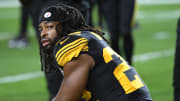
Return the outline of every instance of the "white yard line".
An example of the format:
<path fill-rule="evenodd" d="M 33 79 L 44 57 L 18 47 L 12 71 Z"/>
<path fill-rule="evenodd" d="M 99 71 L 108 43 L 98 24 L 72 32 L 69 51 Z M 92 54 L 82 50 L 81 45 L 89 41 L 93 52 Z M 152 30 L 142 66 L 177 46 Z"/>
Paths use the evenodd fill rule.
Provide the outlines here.
<path fill-rule="evenodd" d="M 157 33 L 153 33 L 153 38 L 156 40 L 165 40 L 170 38 L 170 33 L 166 32 L 155 32 Z"/>
<path fill-rule="evenodd" d="M 166 57 L 174 55 L 174 51 L 172 50 L 164 50 L 162 51 L 153 52 L 149 53 L 146 53 L 138 55 L 135 55 L 133 59 L 135 63 L 136 62 L 145 62 L 149 60 L 157 59 L 159 58 Z M 0 84 L 8 83 L 17 82 L 24 80 L 27 80 L 35 78 L 42 77 L 43 75 L 43 73 L 41 72 L 29 72 L 31 73 L 20 74 L 12 76 L 2 77 L 0 79 Z"/>
<path fill-rule="evenodd" d="M 148 53 L 146 53 L 138 55 L 135 55 L 133 59 L 134 62 L 144 62 L 150 60 L 156 59 L 164 57 L 172 56 L 174 53 L 174 51 L 172 50 L 165 50 L 161 51 L 154 52 Z"/>
<path fill-rule="evenodd" d="M 137 13 L 137 17 L 136 18 L 140 20 L 145 20 L 149 21 L 156 20 L 161 20 L 159 21 L 170 19 L 178 19 L 176 18 L 180 17 L 179 10 L 176 10 L 172 11 L 156 11 L 152 12 L 138 11 Z M 147 20 L 148 19 L 152 19 L 151 20 Z"/>
<path fill-rule="evenodd" d="M 17 75 L 4 77 L 0 78 L 0 84 L 6 83 L 19 82 L 17 81 L 28 80 L 34 78 L 42 77 L 43 75 L 43 73 L 41 72 L 31 72 L 29 73 L 19 74 Z"/>

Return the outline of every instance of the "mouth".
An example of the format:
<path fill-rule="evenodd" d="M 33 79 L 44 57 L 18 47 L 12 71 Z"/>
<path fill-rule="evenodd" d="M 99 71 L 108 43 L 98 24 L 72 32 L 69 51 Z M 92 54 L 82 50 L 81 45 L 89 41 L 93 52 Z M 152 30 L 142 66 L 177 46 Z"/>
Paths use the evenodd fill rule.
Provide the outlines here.
<path fill-rule="evenodd" d="M 41 39 L 41 42 L 43 47 L 48 45 L 50 43 L 48 39 Z"/>

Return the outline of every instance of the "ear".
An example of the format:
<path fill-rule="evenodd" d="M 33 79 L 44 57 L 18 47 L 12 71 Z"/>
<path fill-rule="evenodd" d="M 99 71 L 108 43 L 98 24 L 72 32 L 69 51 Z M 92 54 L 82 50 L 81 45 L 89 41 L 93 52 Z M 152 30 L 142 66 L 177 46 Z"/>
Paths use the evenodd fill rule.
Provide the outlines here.
<path fill-rule="evenodd" d="M 59 22 L 56 26 L 56 30 L 58 34 L 61 34 L 62 34 L 63 30 L 62 32 L 63 29 L 61 24 Z M 60 36 L 61 36 L 62 35 L 60 35 Z"/>

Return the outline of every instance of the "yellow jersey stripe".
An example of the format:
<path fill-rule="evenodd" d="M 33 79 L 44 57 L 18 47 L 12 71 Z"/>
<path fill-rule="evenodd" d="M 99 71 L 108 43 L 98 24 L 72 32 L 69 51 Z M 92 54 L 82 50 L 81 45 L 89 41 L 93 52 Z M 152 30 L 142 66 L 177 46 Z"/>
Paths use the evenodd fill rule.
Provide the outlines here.
<path fill-rule="evenodd" d="M 59 50 L 56 54 L 56 59 L 58 57 L 61 52 L 67 48 L 72 46 L 73 45 L 80 43 L 78 42 L 85 40 L 83 41 L 87 41 L 87 39 L 83 38 L 79 38 L 81 39 L 78 39 L 66 45 Z"/>
<path fill-rule="evenodd" d="M 82 45 L 85 43 L 86 45 L 87 42 L 85 40 L 84 42 L 74 45 L 68 48 L 62 52 L 58 55 L 57 59 L 59 62 L 60 57 L 62 56 L 67 52 L 72 50 L 72 49 Z"/>
<path fill-rule="evenodd" d="M 76 45 L 71 47 L 70 49 L 63 52 L 61 52 L 63 53 L 59 55 L 57 59 L 56 59 L 58 63 L 60 66 L 64 66 L 67 62 L 71 61 L 74 57 L 78 57 L 80 52 L 85 48 L 88 48 L 86 47 L 88 43 L 89 42 L 82 42 L 84 43 L 80 43 Z"/>
<path fill-rule="evenodd" d="M 82 43 L 87 42 L 85 43 L 89 42 L 84 38 L 81 38 L 77 40 L 69 44 L 68 44 L 59 50 L 57 54 L 56 55 L 57 60 L 59 60 L 60 56 L 69 50 L 76 46 L 80 45 Z"/>

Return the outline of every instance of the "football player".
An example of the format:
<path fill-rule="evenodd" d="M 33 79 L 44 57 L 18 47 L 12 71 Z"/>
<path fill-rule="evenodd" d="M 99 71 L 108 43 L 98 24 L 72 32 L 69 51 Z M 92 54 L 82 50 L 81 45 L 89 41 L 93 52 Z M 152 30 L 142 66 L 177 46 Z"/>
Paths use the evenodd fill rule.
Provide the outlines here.
<path fill-rule="evenodd" d="M 103 33 L 87 25 L 87 24 L 79 10 L 73 7 L 62 4 L 57 5 L 53 5 L 48 7 L 43 10 L 40 16 L 39 28 L 41 39 L 40 38 L 42 52 L 44 52 L 49 59 L 45 65 L 55 64 L 54 69 L 61 72 L 64 77 L 58 93 L 54 99 L 54 101 L 79 101 L 80 97 L 84 95 L 90 95 L 88 100 L 95 101 L 99 100 L 100 101 L 152 101 L 147 86 L 143 82 L 133 67 L 132 67 L 118 54 L 108 45 L 103 36 Z M 47 71 L 54 68 L 43 66 L 43 70 Z M 84 94 L 89 93 L 91 94 Z"/>

